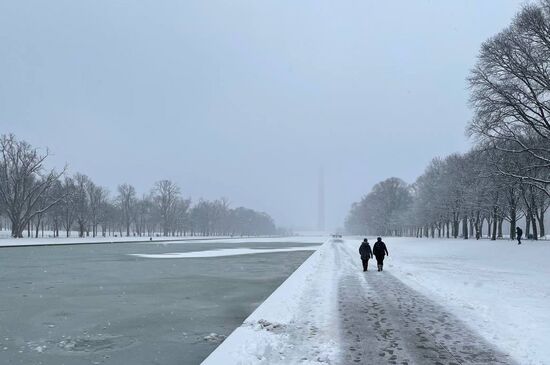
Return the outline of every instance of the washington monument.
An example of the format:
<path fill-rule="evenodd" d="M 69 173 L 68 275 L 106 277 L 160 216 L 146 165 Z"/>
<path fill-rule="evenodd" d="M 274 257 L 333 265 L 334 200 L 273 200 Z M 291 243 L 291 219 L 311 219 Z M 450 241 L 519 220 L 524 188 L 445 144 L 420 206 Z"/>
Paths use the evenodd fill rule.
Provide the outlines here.
<path fill-rule="evenodd" d="M 324 171 L 322 167 L 319 169 L 318 182 L 318 218 L 317 231 L 325 231 L 325 208 L 324 185 Z"/>

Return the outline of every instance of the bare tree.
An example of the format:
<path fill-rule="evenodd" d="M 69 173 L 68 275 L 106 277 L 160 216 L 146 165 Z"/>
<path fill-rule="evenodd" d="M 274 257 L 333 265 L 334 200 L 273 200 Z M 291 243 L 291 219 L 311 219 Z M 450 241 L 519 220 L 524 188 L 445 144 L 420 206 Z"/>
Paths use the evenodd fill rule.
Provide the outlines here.
<path fill-rule="evenodd" d="M 164 236 L 168 236 L 170 232 L 176 217 L 178 199 L 180 198 L 180 189 L 176 184 L 169 180 L 163 180 L 156 182 L 152 192 L 153 200 L 158 210 L 160 216 L 162 232 Z"/>
<path fill-rule="evenodd" d="M 90 202 L 88 194 L 88 187 L 91 182 L 89 178 L 85 175 L 77 173 L 74 178 L 76 188 L 75 193 L 74 201 L 75 207 L 76 221 L 78 225 L 79 233 L 79 237 L 83 237 L 88 234 L 88 226 L 90 215 Z"/>
<path fill-rule="evenodd" d="M 95 237 L 97 236 L 97 228 L 102 215 L 104 212 L 105 204 L 107 200 L 108 196 L 108 192 L 106 189 L 96 185 L 93 182 L 89 181 L 87 187 L 87 192 L 89 204 L 90 221 L 92 229 L 92 236 Z"/>
<path fill-rule="evenodd" d="M 537 4 L 525 6 L 509 27 L 483 44 L 477 65 L 472 71 L 469 81 L 471 89 L 471 103 L 474 109 L 474 117 L 468 128 L 469 132 L 480 140 L 507 154 L 512 158 L 518 155 L 527 155 L 523 165 L 511 171 L 505 166 L 497 165 L 501 174 L 522 179 L 524 184 L 532 184 L 548 194 L 547 188 L 550 183 L 550 71 L 550 0 L 544 0 Z M 540 169 L 544 173 L 532 173 Z"/>
<path fill-rule="evenodd" d="M 48 152 L 41 154 L 24 141 L 17 141 L 14 135 L 3 135 L 0 139 L 0 203 L 11 222 L 12 228 L 12 236 L 17 238 L 22 237 L 23 230 L 36 216 L 44 213 L 59 202 L 59 197 L 52 198 L 48 194 L 55 182 L 64 172 L 57 173 L 53 170 L 45 171 L 44 162 L 48 156 Z"/>
<path fill-rule="evenodd" d="M 74 180 L 70 177 L 65 177 L 62 187 L 63 197 L 60 203 L 62 210 L 62 225 L 66 232 L 66 237 L 69 237 L 74 222 L 76 218 L 76 193 L 77 189 Z"/>
<path fill-rule="evenodd" d="M 135 188 L 131 185 L 127 184 L 123 184 L 118 186 L 118 194 L 117 201 L 121 211 L 122 215 L 122 221 L 126 230 L 126 236 L 130 236 L 130 229 L 133 217 L 136 204 L 136 193 Z"/>
<path fill-rule="evenodd" d="M 60 180 L 56 180 L 51 189 L 50 188 L 50 193 L 53 199 L 59 199 L 59 203 L 53 206 L 47 213 L 47 219 L 50 225 L 53 232 L 53 237 L 59 237 L 59 231 L 62 225 L 63 215 L 63 204 L 64 194 L 63 185 Z"/>

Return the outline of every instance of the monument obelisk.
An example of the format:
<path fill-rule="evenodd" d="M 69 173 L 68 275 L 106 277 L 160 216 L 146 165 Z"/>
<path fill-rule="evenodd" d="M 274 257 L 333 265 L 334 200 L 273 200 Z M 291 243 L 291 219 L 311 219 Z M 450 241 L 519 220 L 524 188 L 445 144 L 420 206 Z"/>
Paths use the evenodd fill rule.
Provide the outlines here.
<path fill-rule="evenodd" d="M 318 219 L 317 230 L 323 232 L 325 231 L 325 195 L 324 188 L 325 190 L 324 181 L 324 170 L 322 167 L 319 169 L 318 182 Z"/>

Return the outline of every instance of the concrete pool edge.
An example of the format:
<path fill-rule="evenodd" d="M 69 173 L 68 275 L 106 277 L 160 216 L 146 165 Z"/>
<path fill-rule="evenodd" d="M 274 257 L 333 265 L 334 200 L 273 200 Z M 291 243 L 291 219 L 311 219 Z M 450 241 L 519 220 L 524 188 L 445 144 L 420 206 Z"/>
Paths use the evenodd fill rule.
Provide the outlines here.
<path fill-rule="evenodd" d="M 319 302 L 305 307 L 303 301 L 306 292 L 316 289 L 311 287 L 312 275 L 331 275 L 330 270 L 324 272 L 319 270 L 327 260 L 332 261 L 334 258 L 330 249 L 332 240 L 328 239 L 307 259 L 255 310 L 200 364 L 205 365 L 242 364 L 264 363 L 268 359 L 283 353 L 294 347 L 292 340 L 292 327 L 296 325 L 297 320 L 306 313 L 311 316 L 320 312 L 327 313 L 326 306 L 332 305 L 328 299 L 334 294 L 329 290 L 319 293 Z M 332 342 L 326 347 L 334 348 Z M 331 285 L 326 285 L 323 289 L 327 289 Z M 316 307 L 319 303 L 322 308 Z"/>

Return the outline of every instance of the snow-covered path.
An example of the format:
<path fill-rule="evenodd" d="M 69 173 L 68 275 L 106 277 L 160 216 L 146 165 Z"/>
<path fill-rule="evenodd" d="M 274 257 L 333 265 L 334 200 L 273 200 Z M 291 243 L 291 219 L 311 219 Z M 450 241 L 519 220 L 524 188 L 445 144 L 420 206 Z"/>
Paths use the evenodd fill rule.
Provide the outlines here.
<path fill-rule="evenodd" d="M 386 260 L 384 273 L 375 272 L 375 263 L 371 261 L 371 271 L 363 274 L 358 253 L 360 239 L 349 239 L 342 242 L 327 241 L 230 336 L 205 360 L 204 365 L 233 364 L 441 364 L 503 364 L 550 365 L 550 357 L 546 343 L 550 329 L 550 312 L 546 303 L 550 293 L 549 269 L 546 263 L 550 248 L 547 243 L 530 243 L 519 247 L 510 241 L 436 240 L 405 238 L 387 238 L 390 257 Z"/>
<path fill-rule="evenodd" d="M 336 248 L 337 255 L 342 256 L 341 262 L 349 269 L 346 275 L 341 276 L 338 294 L 339 300 L 339 311 L 342 340 L 342 356 L 341 363 L 348 364 L 439 364 L 443 365 L 474 364 L 514 364 L 511 358 L 497 350 L 442 307 L 404 284 L 388 272 L 377 272 L 372 270 L 366 273 L 362 272 L 356 257 L 351 257 L 348 249 L 339 244 Z"/>

